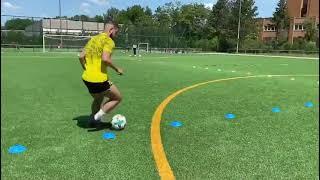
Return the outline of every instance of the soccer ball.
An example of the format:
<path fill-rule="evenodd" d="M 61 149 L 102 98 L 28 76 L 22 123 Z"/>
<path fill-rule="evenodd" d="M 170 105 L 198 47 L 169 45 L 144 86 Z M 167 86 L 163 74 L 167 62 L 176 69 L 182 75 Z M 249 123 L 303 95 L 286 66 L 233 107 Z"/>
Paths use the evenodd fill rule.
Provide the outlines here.
<path fill-rule="evenodd" d="M 114 116 L 113 117 L 111 123 L 112 124 L 112 128 L 117 130 L 121 130 L 125 128 L 126 123 L 126 119 L 125 116 L 118 114 Z"/>

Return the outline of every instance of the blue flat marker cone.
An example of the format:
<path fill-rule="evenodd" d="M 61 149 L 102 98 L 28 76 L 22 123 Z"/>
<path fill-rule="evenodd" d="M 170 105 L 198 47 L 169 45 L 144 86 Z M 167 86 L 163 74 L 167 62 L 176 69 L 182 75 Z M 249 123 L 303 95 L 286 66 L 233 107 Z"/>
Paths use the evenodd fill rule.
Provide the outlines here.
<path fill-rule="evenodd" d="M 225 115 L 225 118 L 230 119 L 234 119 L 236 116 L 233 114 L 229 113 Z"/>
<path fill-rule="evenodd" d="M 114 133 L 107 132 L 103 134 L 103 139 L 115 139 L 115 137 L 116 137 Z"/>
<path fill-rule="evenodd" d="M 174 121 L 169 124 L 173 127 L 181 127 L 182 125 L 183 124 L 179 121 Z"/>
<path fill-rule="evenodd" d="M 280 108 L 278 107 L 274 107 L 273 109 L 272 107 L 272 112 L 276 113 L 281 112 Z"/>
<path fill-rule="evenodd" d="M 313 107 L 313 103 L 311 102 L 306 102 L 305 104 L 306 105 L 304 106 L 309 108 Z"/>
<path fill-rule="evenodd" d="M 15 145 L 10 147 L 8 150 L 10 154 L 18 154 L 22 153 L 28 149 L 24 146 L 19 144 L 17 144 Z"/>

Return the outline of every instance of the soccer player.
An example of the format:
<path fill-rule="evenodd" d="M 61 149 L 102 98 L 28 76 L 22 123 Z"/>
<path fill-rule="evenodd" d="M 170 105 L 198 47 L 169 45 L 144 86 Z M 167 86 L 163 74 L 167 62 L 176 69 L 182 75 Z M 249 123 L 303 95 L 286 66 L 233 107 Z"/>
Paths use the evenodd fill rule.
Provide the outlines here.
<path fill-rule="evenodd" d="M 113 109 L 120 103 L 122 98 L 120 93 L 117 87 L 109 81 L 109 77 L 107 71 L 107 67 L 109 67 L 116 71 L 119 75 L 123 75 L 123 70 L 120 68 L 114 65 L 111 57 L 113 49 L 116 46 L 113 40 L 117 35 L 118 29 L 119 29 L 117 24 L 113 22 L 108 22 L 105 26 L 104 32 L 92 37 L 86 45 L 80 54 L 79 57 L 80 62 L 84 71 L 82 75 L 83 82 L 87 87 L 89 92 L 93 98 L 91 109 L 92 113 L 89 120 L 89 127 L 101 127 L 102 123 L 101 122 L 102 117 Z M 104 96 L 110 99 L 105 103 L 103 103 Z"/>
<path fill-rule="evenodd" d="M 136 56 L 137 46 L 136 44 L 133 44 L 133 52 L 134 56 Z"/>

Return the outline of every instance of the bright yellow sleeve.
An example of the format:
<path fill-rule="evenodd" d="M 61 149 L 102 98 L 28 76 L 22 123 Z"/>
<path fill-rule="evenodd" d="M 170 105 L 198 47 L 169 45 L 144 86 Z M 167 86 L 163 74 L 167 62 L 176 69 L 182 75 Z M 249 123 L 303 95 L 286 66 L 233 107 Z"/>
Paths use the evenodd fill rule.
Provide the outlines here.
<path fill-rule="evenodd" d="M 111 40 L 112 41 L 107 41 L 107 42 L 103 47 L 103 52 L 105 52 L 112 53 L 113 49 L 115 46 L 114 42 Z"/>

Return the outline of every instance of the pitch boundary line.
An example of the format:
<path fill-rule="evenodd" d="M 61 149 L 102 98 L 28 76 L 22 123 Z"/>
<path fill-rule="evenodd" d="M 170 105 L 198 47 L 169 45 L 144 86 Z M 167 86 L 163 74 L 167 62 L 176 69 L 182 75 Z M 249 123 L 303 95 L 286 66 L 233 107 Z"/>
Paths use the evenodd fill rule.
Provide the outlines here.
<path fill-rule="evenodd" d="M 222 53 L 198 53 L 196 54 L 207 55 L 221 55 L 238 56 L 246 56 L 251 57 L 249 56 L 258 57 L 262 57 L 279 58 L 296 59 L 304 59 L 315 60 L 319 60 L 319 57 L 305 57 L 289 56 L 282 56 L 270 55 L 266 55 L 250 54 L 238 54 Z"/>

